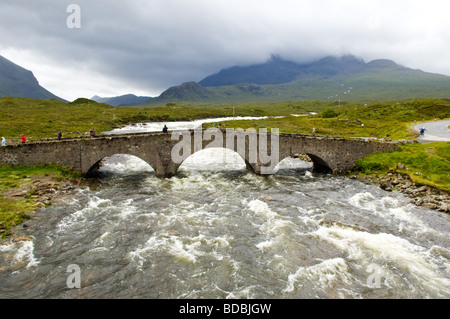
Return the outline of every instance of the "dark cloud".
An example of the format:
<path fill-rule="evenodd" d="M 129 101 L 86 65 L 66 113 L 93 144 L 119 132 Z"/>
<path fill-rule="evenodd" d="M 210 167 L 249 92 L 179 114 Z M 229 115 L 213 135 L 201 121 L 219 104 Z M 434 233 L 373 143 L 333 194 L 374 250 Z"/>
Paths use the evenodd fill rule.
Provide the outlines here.
<path fill-rule="evenodd" d="M 0 54 L 32 70 L 44 86 L 56 94 L 68 99 L 83 96 L 132 93 L 156 95 L 170 86 L 193 80 L 198 81 L 224 67 L 264 62 L 273 54 L 298 62 L 303 62 L 329 55 L 355 54 L 368 61 L 378 58 L 388 58 L 407 66 L 450 75 L 450 62 L 446 55 L 450 48 L 450 23 L 446 16 L 450 6 L 446 1 L 430 0 L 426 2 L 406 0 L 400 1 L 316 0 L 312 1 L 286 0 L 134 0 L 126 1 L 88 0 L 38 0 L 2 0 L 0 7 Z M 81 8 L 81 29 L 69 29 L 65 23 L 69 15 L 65 10 L 72 2 Z"/>

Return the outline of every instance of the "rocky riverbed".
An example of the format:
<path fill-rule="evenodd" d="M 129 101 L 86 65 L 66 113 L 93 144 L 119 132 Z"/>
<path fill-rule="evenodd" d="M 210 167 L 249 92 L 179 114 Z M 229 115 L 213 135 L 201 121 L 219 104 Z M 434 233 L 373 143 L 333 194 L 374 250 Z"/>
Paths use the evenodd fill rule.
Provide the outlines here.
<path fill-rule="evenodd" d="M 351 178 L 357 178 L 365 182 L 377 183 L 382 189 L 388 192 L 398 191 L 411 197 L 411 203 L 412 203 L 418 206 L 423 206 L 432 209 L 447 213 L 450 213 L 450 195 L 448 192 L 430 186 L 417 184 L 407 175 L 392 171 L 390 171 L 386 174 L 381 176 L 379 175 L 358 177 L 352 174 Z"/>

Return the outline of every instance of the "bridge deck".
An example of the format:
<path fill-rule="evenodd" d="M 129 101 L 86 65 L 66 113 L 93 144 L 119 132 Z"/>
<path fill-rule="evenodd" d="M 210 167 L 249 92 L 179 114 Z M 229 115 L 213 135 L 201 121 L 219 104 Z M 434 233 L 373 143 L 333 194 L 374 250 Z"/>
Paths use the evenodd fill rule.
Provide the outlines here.
<path fill-rule="evenodd" d="M 283 133 L 273 135 L 273 140 L 271 133 L 263 135 L 254 131 L 249 135 L 244 131 L 226 129 L 213 131 L 214 140 L 209 133 L 208 137 L 204 134 L 212 131 L 204 130 L 189 130 L 172 131 L 168 133 L 158 132 L 102 135 L 77 138 L 49 139 L 35 140 L 30 143 L 10 145 L 0 148 L 0 164 L 23 165 L 45 164 L 56 163 L 87 173 L 97 166 L 103 158 L 118 154 L 127 154 L 137 156 L 150 164 L 155 170 L 158 176 L 173 176 L 182 162 L 187 158 L 185 152 L 190 155 L 209 146 L 216 146 L 229 148 L 239 153 L 250 169 L 260 174 L 267 168 L 274 168 L 282 159 L 298 154 L 307 154 L 312 160 L 316 170 L 339 173 L 351 169 L 355 161 L 372 153 L 392 151 L 397 148 L 396 144 L 350 139 Z M 187 147 L 183 146 L 181 162 L 174 160 L 174 151 L 183 139 Z M 231 140 L 226 138 L 229 133 L 233 133 L 233 145 L 227 145 Z M 251 134 L 257 137 L 258 143 L 253 145 L 250 138 Z M 270 163 L 263 160 L 270 156 Z M 236 131 L 245 138 L 240 140 L 241 135 L 235 135 Z M 240 143 L 245 145 L 235 145 Z"/>

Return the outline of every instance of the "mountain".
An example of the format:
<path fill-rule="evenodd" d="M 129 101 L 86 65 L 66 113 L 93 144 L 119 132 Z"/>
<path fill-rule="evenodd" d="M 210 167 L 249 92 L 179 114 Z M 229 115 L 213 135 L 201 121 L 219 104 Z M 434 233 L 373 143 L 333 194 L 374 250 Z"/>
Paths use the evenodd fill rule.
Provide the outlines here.
<path fill-rule="evenodd" d="M 275 56 L 265 63 L 246 66 L 235 66 L 223 69 L 217 73 L 206 77 L 197 83 L 189 82 L 170 88 L 159 96 L 146 103 L 152 105 L 158 105 L 170 102 L 227 103 L 282 101 L 307 100 L 378 100 L 420 98 L 450 98 L 450 77 L 404 67 L 390 60 L 380 59 L 366 63 L 363 59 L 350 55 L 338 57 L 330 56 L 308 63 L 301 64 L 281 59 Z"/>
<path fill-rule="evenodd" d="M 218 73 L 207 77 L 199 82 L 198 83 L 204 87 L 214 87 L 230 85 L 241 83 L 268 84 L 278 84 L 291 82 L 302 72 L 303 66 L 295 63 L 283 60 L 275 56 L 273 56 L 271 60 L 266 63 L 244 67 L 236 66 L 222 70 Z"/>
<path fill-rule="evenodd" d="M 347 74 L 355 72 L 361 69 L 365 65 L 364 61 L 353 56 L 345 56 L 340 58 L 332 57 L 327 57 L 315 62 L 308 64 L 299 64 L 292 62 L 283 60 L 273 55 L 267 63 L 243 67 L 236 66 L 222 70 L 218 73 L 207 77 L 199 82 L 200 85 L 206 87 L 214 87 L 238 84 L 241 83 L 252 83 L 262 85 L 279 84 L 288 83 L 300 78 L 304 78 L 312 75 L 331 76 L 342 74 Z"/>
<path fill-rule="evenodd" d="M 96 95 L 90 99 L 99 103 L 104 103 L 113 106 L 117 107 L 122 106 L 132 106 L 142 104 L 148 102 L 153 97 L 141 96 L 137 96 L 133 94 L 125 94 L 127 95 L 123 95 L 114 97 L 100 97 Z"/>
<path fill-rule="evenodd" d="M 195 82 L 191 81 L 192 82 L 187 82 L 180 85 L 172 87 L 163 92 L 157 99 L 165 101 L 166 100 L 173 101 L 184 100 L 193 101 L 197 101 L 207 99 L 214 98 L 215 94 L 214 93 Z"/>
<path fill-rule="evenodd" d="M 17 97 L 21 97 L 41 99 L 56 99 L 64 101 L 41 86 L 39 84 L 32 72 L 17 65 L 0 55 L 0 97 L 6 96 Z"/>

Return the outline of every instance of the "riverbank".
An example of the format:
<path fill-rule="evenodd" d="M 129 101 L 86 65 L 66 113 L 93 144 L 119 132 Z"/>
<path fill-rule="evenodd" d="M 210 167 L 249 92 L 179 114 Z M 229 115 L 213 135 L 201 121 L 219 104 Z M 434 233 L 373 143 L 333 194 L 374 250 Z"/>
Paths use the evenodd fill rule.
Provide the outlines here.
<path fill-rule="evenodd" d="M 30 226 L 29 222 L 39 209 L 51 206 L 53 204 L 62 201 L 76 191 L 81 181 L 81 175 L 59 166 L 22 166 L 18 167 L 2 166 L 0 177 L 0 197 L 2 204 L 0 207 L 0 238 L 3 240 L 15 241 L 18 237 L 24 239 L 22 230 Z"/>
<path fill-rule="evenodd" d="M 360 179 L 365 182 L 369 181 L 377 184 L 383 189 L 387 191 L 399 191 L 411 197 L 414 204 L 449 213 L 450 199 L 450 142 L 435 142 L 426 144 L 418 143 L 408 143 L 404 145 L 400 145 L 400 150 L 392 153 L 381 153 L 373 154 L 356 162 L 351 177 Z"/>
<path fill-rule="evenodd" d="M 399 173 L 395 171 L 390 171 L 385 174 L 381 175 L 376 174 L 372 175 L 351 175 L 350 178 L 359 180 L 362 182 L 375 184 L 384 190 L 388 192 L 398 191 L 406 195 L 411 198 L 411 203 L 417 206 L 421 206 L 446 213 L 450 213 L 450 196 L 449 192 L 430 186 L 415 183 L 408 175 Z"/>

